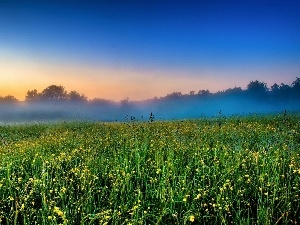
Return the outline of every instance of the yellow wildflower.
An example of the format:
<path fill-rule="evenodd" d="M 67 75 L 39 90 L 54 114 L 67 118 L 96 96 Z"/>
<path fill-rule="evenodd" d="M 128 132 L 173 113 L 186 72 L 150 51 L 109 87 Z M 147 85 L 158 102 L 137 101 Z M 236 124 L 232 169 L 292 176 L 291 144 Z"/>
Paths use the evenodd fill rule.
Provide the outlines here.
<path fill-rule="evenodd" d="M 193 222 L 194 222 L 195 218 L 192 214 L 189 218 L 190 221 Z"/>

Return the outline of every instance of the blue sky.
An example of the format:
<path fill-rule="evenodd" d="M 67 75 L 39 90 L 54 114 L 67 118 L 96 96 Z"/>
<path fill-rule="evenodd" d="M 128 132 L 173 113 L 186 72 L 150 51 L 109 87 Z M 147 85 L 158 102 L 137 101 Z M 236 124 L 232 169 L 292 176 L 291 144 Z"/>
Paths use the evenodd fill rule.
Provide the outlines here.
<path fill-rule="evenodd" d="M 75 90 L 84 93 L 91 98 L 96 97 L 120 100 L 125 97 L 135 100 L 147 99 L 156 96 L 163 96 L 174 91 L 188 92 L 192 90 L 208 89 L 213 92 L 236 86 L 244 88 L 252 80 L 264 81 L 271 85 L 276 82 L 291 83 L 300 73 L 300 1 L 165 1 L 38 1 L 0 1 L 0 95 L 12 94 L 20 99 L 24 98 L 26 91 L 36 88 L 40 91 L 47 86 L 53 84 L 64 85 L 68 91 Z"/>

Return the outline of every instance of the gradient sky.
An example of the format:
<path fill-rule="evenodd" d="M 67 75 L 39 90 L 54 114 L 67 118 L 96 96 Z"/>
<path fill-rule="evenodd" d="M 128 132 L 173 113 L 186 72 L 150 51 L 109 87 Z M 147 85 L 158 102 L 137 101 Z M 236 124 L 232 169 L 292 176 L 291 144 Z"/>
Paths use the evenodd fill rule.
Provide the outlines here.
<path fill-rule="evenodd" d="M 139 100 L 163 96 L 176 90 L 186 94 L 193 90 L 197 92 L 203 88 L 214 92 L 236 86 L 245 88 L 251 80 L 265 81 L 270 86 L 276 82 L 289 84 L 300 75 L 300 1 L 281 0 L 217 1 L 210 0 L 202 1 L 169 1 L 165 0 L 155 1 L 70 1 L 28 1 L 0 0 L 0 96 L 11 94 L 23 101 L 27 90 L 36 89 L 40 92 L 48 86 L 54 84 L 64 86 L 67 91 L 75 90 L 91 98 L 99 97 L 118 101 L 128 96 L 130 100 Z"/>

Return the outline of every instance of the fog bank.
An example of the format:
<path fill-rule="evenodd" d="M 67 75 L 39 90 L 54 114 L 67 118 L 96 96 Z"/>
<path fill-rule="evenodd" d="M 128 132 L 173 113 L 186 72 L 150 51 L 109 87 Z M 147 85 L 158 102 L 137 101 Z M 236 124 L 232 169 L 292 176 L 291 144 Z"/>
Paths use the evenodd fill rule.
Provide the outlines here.
<path fill-rule="evenodd" d="M 185 96 L 172 98 L 156 99 L 146 101 L 118 103 L 111 102 L 105 103 L 75 102 L 32 102 L 8 104 L 0 104 L 0 123 L 30 123 L 35 122 L 75 120 L 98 121 L 133 121 L 164 120 L 183 119 L 218 116 L 246 115 L 256 113 L 268 113 L 290 111 L 296 111 L 300 110 L 300 100 L 296 99 L 287 99 L 281 100 L 267 99 L 248 96 L 222 96 L 213 95 L 209 96 Z"/>

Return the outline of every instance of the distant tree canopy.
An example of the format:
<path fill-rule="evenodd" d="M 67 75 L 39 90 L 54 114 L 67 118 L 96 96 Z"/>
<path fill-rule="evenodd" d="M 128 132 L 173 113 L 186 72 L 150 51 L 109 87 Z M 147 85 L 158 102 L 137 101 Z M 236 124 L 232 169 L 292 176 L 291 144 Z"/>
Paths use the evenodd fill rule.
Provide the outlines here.
<path fill-rule="evenodd" d="M 51 85 L 43 90 L 40 96 L 42 100 L 52 100 L 56 101 L 61 100 L 67 100 L 67 93 L 64 88 L 65 87 L 61 86 Z"/>
<path fill-rule="evenodd" d="M 267 84 L 263 82 L 261 82 L 257 80 L 256 81 L 252 81 L 247 85 L 247 89 L 248 93 L 258 95 L 263 95 L 267 93 L 268 91 Z"/>
<path fill-rule="evenodd" d="M 294 94 L 298 95 L 299 97 L 300 95 L 300 78 L 297 77 L 295 81 L 292 82 L 292 87 Z"/>
<path fill-rule="evenodd" d="M 26 101 L 63 101 L 82 102 L 87 101 L 87 98 L 83 95 L 82 95 L 75 91 L 70 91 L 72 92 L 68 93 L 67 92 L 63 86 L 51 85 L 46 88 L 40 93 L 38 93 L 36 89 L 27 92 L 26 98 L 25 96 Z"/>
<path fill-rule="evenodd" d="M 212 93 L 208 90 L 203 89 L 197 92 L 191 91 L 187 94 L 183 94 L 180 92 L 174 92 L 160 98 L 154 97 L 153 100 L 158 101 L 164 101 L 181 99 L 185 99 L 210 98 L 210 96 L 245 96 L 257 98 L 263 97 L 265 100 L 268 99 L 274 101 L 279 101 L 291 99 L 298 100 L 300 99 L 300 78 L 296 77 L 296 80 L 291 83 L 291 85 L 281 83 L 279 86 L 276 82 L 269 89 L 266 83 L 258 81 L 259 80 L 252 81 L 248 84 L 246 89 L 244 90 L 240 87 L 229 88 L 229 89 L 215 93 Z M 41 92 L 39 93 L 36 89 L 28 90 L 25 97 L 25 101 L 30 102 L 39 102 L 43 101 L 60 102 L 89 102 L 93 104 L 99 104 L 106 105 L 113 104 L 113 101 L 101 98 L 96 98 L 88 100 L 86 96 L 75 91 L 67 92 L 63 86 L 59 85 L 50 85 Z M 13 95 L 8 95 L 4 97 L 0 96 L 0 103 L 15 103 L 19 101 Z M 124 99 L 120 101 L 121 105 L 128 105 L 130 102 L 128 98 L 124 98 Z"/>
<path fill-rule="evenodd" d="M 17 100 L 14 96 L 10 95 L 6 95 L 8 96 L 2 97 L 0 95 L 0 102 L 5 103 L 14 103 L 18 102 L 18 98 Z"/>
<path fill-rule="evenodd" d="M 199 90 L 198 93 L 198 95 L 205 96 L 207 96 L 211 94 L 209 90 Z"/>
<path fill-rule="evenodd" d="M 165 98 L 170 99 L 175 99 L 179 98 L 183 96 L 181 92 L 174 92 L 172 93 L 167 95 Z"/>
<path fill-rule="evenodd" d="M 235 95 L 241 94 L 243 91 L 241 87 L 233 87 L 235 88 L 230 88 L 225 91 L 224 93 L 232 95 L 234 94 Z"/>
<path fill-rule="evenodd" d="M 67 93 L 67 99 L 73 102 L 80 102 L 87 101 L 87 97 L 83 96 L 85 95 L 80 95 L 79 93 L 75 91 L 71 91 L 68 95 Z"/>
<path fill-rule="evenodd" d="M 31 91 L 27 91 L 27 95 L 25 96 L 25 100 L 28 101 L 35 101 L 39 100 L 40 95 L 37 91 L 36 89 L 35 89 Z"/>
<path fill-rule="evenodd" d="M 128 97 L 124 98 L 124 99 L 120 101 L 121 105 L 126 106 L 130 103 L 128 102 L 130 102 Z"/>

